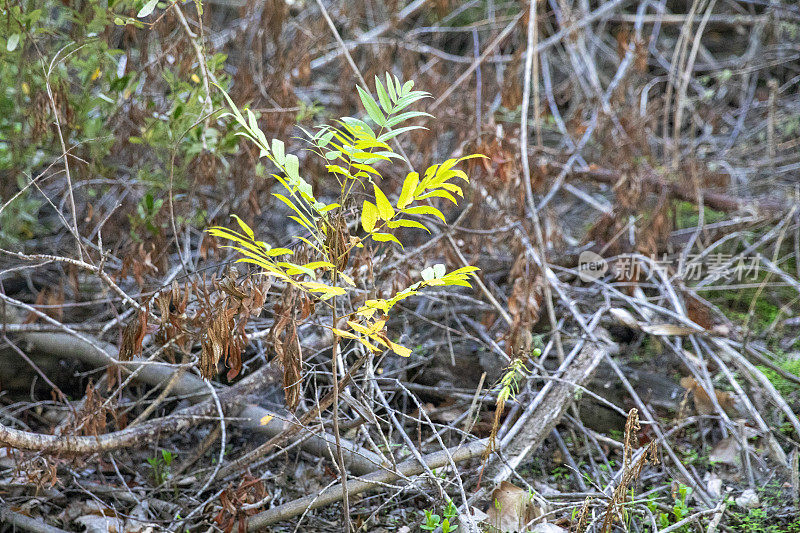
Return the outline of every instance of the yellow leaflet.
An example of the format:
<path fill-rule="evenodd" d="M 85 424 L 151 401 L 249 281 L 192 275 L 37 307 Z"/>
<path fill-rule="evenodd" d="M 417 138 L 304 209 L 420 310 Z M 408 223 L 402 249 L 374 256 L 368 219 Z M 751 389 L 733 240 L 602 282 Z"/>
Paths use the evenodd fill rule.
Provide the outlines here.
<path fill-rule="evenodd" d="M 415 172 L 410 172 L 407 176 L 404 181 L 401 193 L 397 203 L 398 209 L 403 209 L 413 201 L 414 197 L 414 192 L 419 182 L 419 174 Z"/>
<path fill-rule="evenodd" d="M 381 189 L 376 185 L 374 185 L 374 189 L 377 209 L 381 219 L 387 221 L 391 220 L 395 216 L 395 212 L 391 204 Z"/>
<path fill-rule="evenodd" d="M 377 207 L 369 201 L 364 201 L 362 211 L 362 215 L 361 220 L 363 229 L 368 233 L 373 231 L 379 215 Z"/>

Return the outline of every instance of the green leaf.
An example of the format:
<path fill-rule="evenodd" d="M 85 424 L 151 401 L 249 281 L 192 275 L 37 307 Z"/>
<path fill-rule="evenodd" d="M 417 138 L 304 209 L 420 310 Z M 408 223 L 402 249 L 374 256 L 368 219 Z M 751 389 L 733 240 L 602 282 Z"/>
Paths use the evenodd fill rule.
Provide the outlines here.
<path fill-rule="evenodd" d="M 372 232 L 378 219 L 378 210 L 376 206 L 370 202 L 365 200 L 363 204 L 361 221 L 363 229 L 368 233 Z"/>
<path fill-rule="evenodd" d="M 385 195 L 377 185 L 374 185 L 374 189 L 377 209 L 381 219 L 387 221 L 391 220 L 395 215 L 395 211 Z"/>
<path fill-rule="evenodd" d="M 397 91 L 394 86 L 390 73 L 386 72 L 385 76 L 386 76 L 387 87 L 392 101 L 396 102 L 398 98 Z"/>
<path fill-rule="evenodd" d="M 375 77 L 376 89 L 380 103 L 384 111 L 388 114 L 392 114 L 392 105 L 389 96 L 386 91 L 377 75 Z"/>
<path fill-rule="evenodd" d="M 285 157 L 285 146 L 282 140 L 277 139 L 273 139 L 271 149 L 272 147 L 273 156 L 275 160 L 278 165 L 284 165 Z"/>
<path fill-rule="evenodd" d="M 416 91 L 400 98 L 395 105 L 393 111 L 396 113 L 407 107 L 412 104 L 422 99 L 431 97 L 432 96 L 428 93 L 420 91 Z"/>
<path fill-rule="evenodd" d="M 295 180 L 299 179 L 299 159 L 293 154 L 287 154 L 285 157 L 285 170 L 287 175 L 291 180 Z"/>
<path fill-rule="evenodd" d="M 385 142 L 403 133 L 419 129 L 429 129 L 421 126 L 407 126 L 404 127 L 385 132 L 376 139 L 379 141 Z"/>
<path fill-rule="evenodd" d="M 414 200 L 414 192 L 419 182 L 419 174 L 416 172 L 410 172 L 405 179 L 402 188 L 400 196 L 397 203 L 397 207 L 402 210 Z"/>
<path fill-rule="evenodd" d="M 375 137 L 375 133 L 367 123 L 354 117 L 343 117 L 341 121 L 349 133 L 354 136 L 363 135 L 367 135 L 373 138 Z"/>
<path fill-rule="evenodd" d="M 386 125 L 386 118 L 380 110 L 378 105 L 370 94 L 359 86 L 356 86 L 362 103 L 370 118 L 378 125 L 382 127 Z"/>
<path fill-rule="evenodd" d="M 12 52 L 16 49 L 18 44 L 19 44 L 21 35 L 19 33 L 15 33 L 10 35 L 7 41 L 6 47 L 8 52 Z"/>
<path fill-rule="evenodd" d="M 418 117 L 424 116 L 428 117 L 432 117 L 432 115 L 428 113 L 415 111 L 409 111 L 398 115 L 393 117 L 386 122 L 385 126 L 390 128 L 407 120 Z"/>
<path fill-rule="evenodd" d="M 137 18 L 142 18 L 146 17 L 151 14 L 154 10 L 159 0 L 149 0 L 141 9 L 137 14 Z"/>

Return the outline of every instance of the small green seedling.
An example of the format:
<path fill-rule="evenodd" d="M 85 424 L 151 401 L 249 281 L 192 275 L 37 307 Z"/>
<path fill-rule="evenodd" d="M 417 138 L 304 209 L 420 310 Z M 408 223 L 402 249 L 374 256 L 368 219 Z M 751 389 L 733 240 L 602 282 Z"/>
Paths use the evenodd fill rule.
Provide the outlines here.
<path fill-rule="evenodd" d="M 174 457 L 171 451 L 161 449 L 161 457 L 158 456 L 147 459 L 152 471 L 154 483 L 158 486 L 164 484 L 171 475 L 171 465 Z"/>

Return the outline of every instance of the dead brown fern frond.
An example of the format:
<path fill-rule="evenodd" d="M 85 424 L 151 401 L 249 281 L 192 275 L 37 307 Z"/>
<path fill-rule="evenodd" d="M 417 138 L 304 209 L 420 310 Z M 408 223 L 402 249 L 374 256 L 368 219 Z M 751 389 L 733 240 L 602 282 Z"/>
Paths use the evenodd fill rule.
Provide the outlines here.
<path fill-rule="evenodd" d="M 623 469 L 620 481 L 614 492 L 613 496 L 607 507 L 603 523 L 600 532 L 607 533 L 611 531 L 617 511 L 625 512 L 623 507 L 626 502 L 629 486 L 640 476 L 642 469 L 646 463 L 657 464 L 658 462 L 656 443 L 652 441 L 636 460 L 633 459 L 634 444 L 638 441 L 638 433 L 641 428 L 639 422 L 638 411 L 635 407 L 629 411 L 625 429 L 623 456 Z"/>

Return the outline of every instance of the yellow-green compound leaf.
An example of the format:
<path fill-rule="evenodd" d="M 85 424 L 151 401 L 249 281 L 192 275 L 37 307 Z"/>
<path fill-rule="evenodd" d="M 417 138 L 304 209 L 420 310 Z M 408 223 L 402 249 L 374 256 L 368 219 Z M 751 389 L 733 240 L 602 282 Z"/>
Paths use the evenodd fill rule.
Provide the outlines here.
<path fill-rule="evenodd" d="M 395 216 L 395 212 L 391 204 L 385 195 L 377 185 L 374 186 L 375 197 L 379 216 L 382 220 L 389 221 Z"/>
<path fill-rule="evenodd" d="M 389 233 L 382 233 L 378 232 L 371 235 L 374 240 L 380 242 L 386 242 L 391 241 L 396 243 L 402 247 L 402 243 L 393 235 Z"/>
<path fill-rule="evenodd" d="M 404 209 L 403 212 L 407 214 L 420 215 L 433 215 L 439 218 L 442 222 L 446 223 L 446 220 L 443 214 L 437 209 L 433 207 L 429 206 L 417 206 Z"/>
<path fill-rule="evenodd" d="M 414 199 L 414 192 L 419 182 L 419 174 L 416 172 L 412 172 L 407 175 L 404 181 L 400 196 L 397 203 L 397 207 L 402 210 L 410 204 Z"/>
<path fill-rule="evenodd" d="M 369 309 L 373 310 L 377 309 L 382 311 L 385 315 L 389 310 L 389 304 L 386 300 L 381 299 L 377 300 L 367 300 L 363 306 L 356 312 L 361 315 L 365 310 Z"/>
<path fill-rule="evenodd" d="M 372 232 L 378 219 L 378 210 L 375 205 L 368 201 L 364 201 L 362 210 L 362 214 L 361 221 L 363 229 L 368 233 Z"/>
<path fill-rule="evenodd" d="M 310 262 L 303 265 L 304 268 L 312 270 L 317 269 L 331 270 L 335 269 L 335 265 L 327 261 L 317 261 L 313 262 Z"/>
<path fill-rule="evenodd" d="M 451 272 L 450 275 L 461 274 L 463 274 L 475 272 L 480 270 L 480 268 L 473 266 L 467 266 L 460 268 Z"/>
<path fill-rule="evenodd" d="M 380 173 L 371 166 L 353 162 L 355 163 L 350 163 L 352 167 L 366 172 L 371 173 L 380 177 Z"/>
<path fill-rule="evenodd" d="M 354 281 L 351 277 L 346 274 L 342 272 L 338 272 L 338 277 L 340 278 L 348 284 L 354 287 L 356 286 L 355 282 Z"/>

